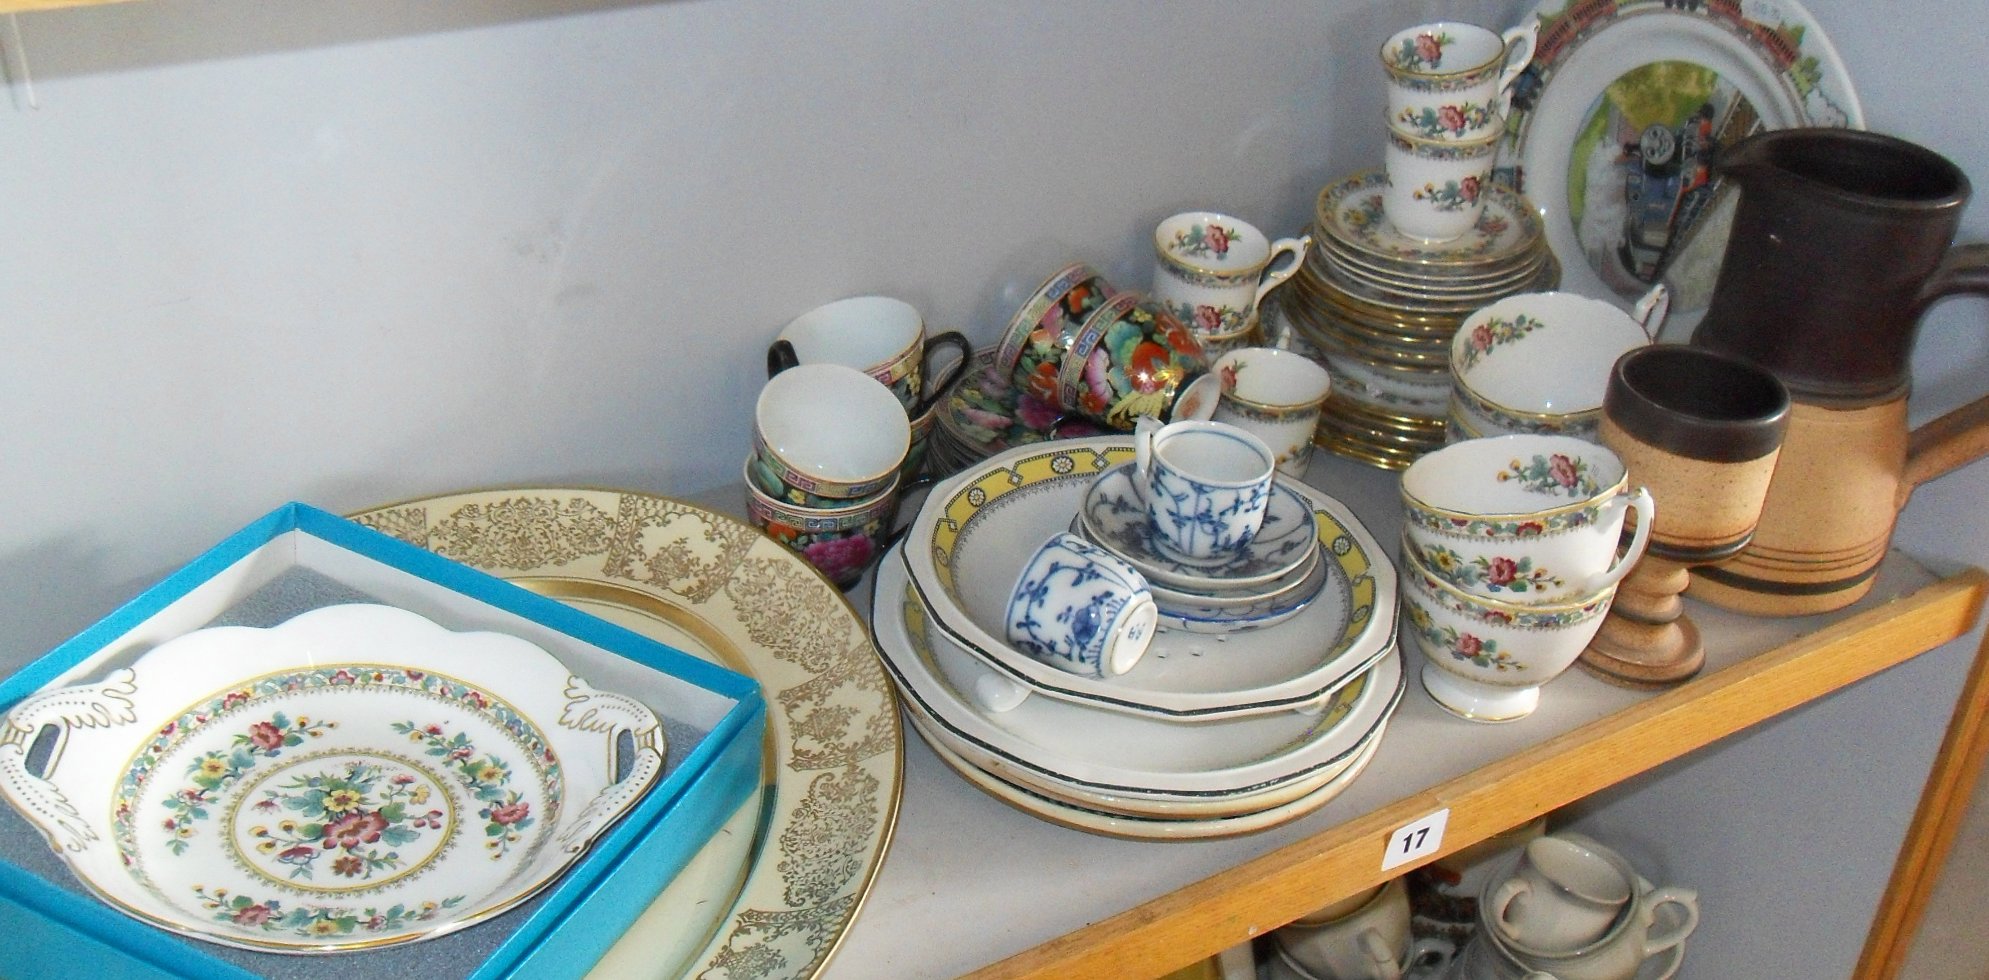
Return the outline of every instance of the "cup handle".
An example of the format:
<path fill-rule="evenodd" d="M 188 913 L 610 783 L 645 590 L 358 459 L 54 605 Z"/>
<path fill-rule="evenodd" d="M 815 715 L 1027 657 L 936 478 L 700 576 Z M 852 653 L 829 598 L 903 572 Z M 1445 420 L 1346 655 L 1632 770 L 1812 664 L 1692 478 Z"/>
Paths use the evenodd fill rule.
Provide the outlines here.
<path fill-rule="evenodd" d="M 1272 243 L 1269 261 L 1253 297 L 1252 310 L 1259 310 L 1264 296 L 1271 290 L 1282 284 L 1295 274 L 1303 263 L 1311 242 L 1311 236 L 1307 234 L 1299 237 L 1279 239 Z M 1292 260 L 1282 265 L 1277 265 L 1280 255 L 1289 255 Z"/>
<path fill-rule="evenodd" d="M 1895 503 L 1902 508 L 1915 488 L 1989 453 L 1989 397 L 1984 397 L 1954 410 L 1913 430 L 1908 438 L 1908 455 Z M 1989 295 L 1989 243 L 1973 243 L 1953 247 L 1924 285 L 1916 302 L 1916 318 L 1940 299 L 1959 294 Z"/>
<path fill-rule="evenodd" d="M 791 342 L 785 339 L 778 339 L 769 346 L 767 353 L 767 375 L 770 379 L 783 371 L 798 365 L 798 357 Z"/>
<path fill-rule="evenodd" d="M 1671 308 L 1671 293 L 1666 285 L 1661 282 L 1654 286 L 1633 305 L 1631 315 L 1643 329 L 1647 338 L 1654 340 L 1661 331 Z"/>
<path fill-rule="evenodd" d="M 1513 935 L 1515 925 L 1508 915 L 1511 903 L 1521 896 L 1530 892 L 1530 885 L 1522 878 L 1514 877 L 1506 880 L 1494 891 L 1489 907 L 1490 916 L 1505 932 L 1509 936 Z"/>
<path fill-rule="evenodd" d="M 972 359 L 973 350 L 969 341 L 960 331 L 945 331 L 926 339 L 924 346 L 923 380 L 921 397 L 912 413 L 914 417 L 921 417 L 944 396 L 947 390 L 963 372 Z M 959 357 L 936 371 L 932 366 L 934 352 L 946 348 L 955 349 Z"/>
<path fill-rule="evenodd" d="M 1505 42 L 1505 63 L 1500 75 L 1496 100 L 1500 114 L 1504 115 L 1509 112 L 1511 90 L 1520 75 L 1531 63 L 1535 55 L 1540 24 L 1537 16 L 1528 16 L 1522 23 L 1504 32 L 1502 36 Z"/>
<path fill-rule="evenodd" d="M 1683 910 L 1684 920 L 1681 924 L 1667 931 L 1646 936 L 1643 956 L 1648 958 L 1682 943 L 1694 932 L 1699 916 L 1695 890 L 1673 886 L 1665 886 L 1653 890 L 1645 894 L 1642 899 L 1648 909 L 1655 911 L 1660 905 L 1671 904 Z"/>
<path fill-rule="evenodd" d="M 899 542 L 908 531 L 912 520 L 904 519 L 906 512 L 904 497 L 913 491 L 928 488 L 938 481 L 936 477 L 926 473 L 907 483 L 902 483 L 898 489 L 899 501 L 894 517 L 894 527 L 880 543 L 877 552 L 880 556 L 887 552 Z M 915 517 L 918 511 L 915 507 L 910 513 Z"/>
<path fill-rule="evenodd" d="M 1394 952 L 1376 929 L 1369 928 L 1363 930 L 1356 940 L 1361 951 L 1372 963 L 1372 972 L 1376 980 L 1400 980 L 1402 966 L 1396 961 Z"/>
<path fill-rule="evenodd" d="M 1145 503 L 1145 486 L 1152 472 L 1153 460 L 1152 442 L 1155 434 L 1162 426 L 1159 420 L 1149 415 L 1143 415 L 1136 419 L 1133 437 L 1135 453 L 1134 478 L 1132 483 L 1135 494 Z"/>
<path fill-rule="evenodd" d="M 1406 961 L 1407 968 L 1412 971 L 1429 971 L 1446 964 L 1458 954 L 1456 944 L 1436 935 L 1417 938 L 1412 943 Z"/>
<path fill-rule="evenodd" d="M 1632 571 L 1645 552 L 1655 515 L 1654 499 L 1646 487 L 1638 486 L 1627 497 L 1628 507 L 1636 513 L 1636 524 L 1630 544 L 1612 567 L 1589 582 L 1585 591 L 1592 593 L 1617 584 Z"/>

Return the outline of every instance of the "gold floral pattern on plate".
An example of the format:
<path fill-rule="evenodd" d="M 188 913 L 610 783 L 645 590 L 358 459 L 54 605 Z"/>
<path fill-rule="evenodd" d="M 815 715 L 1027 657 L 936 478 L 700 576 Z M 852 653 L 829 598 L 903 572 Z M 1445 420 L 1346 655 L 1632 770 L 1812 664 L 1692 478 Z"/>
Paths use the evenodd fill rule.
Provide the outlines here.
<path fill-rule="evenodd" d="M 711 922 L 709 939 L 675 971 L 701 980 L 806 977 L 818 975 L 841 940 L 881 864 L 895 818 L 902 779 L 902 740 L 896 702 L 863 622 L 837 589 L 802 560 L 741 521 L 680 501 L 646 494 L 587 489 L 531 488 L 454 494 L 397 504 L 354 515 L 363 524 L 540 592 L 630 612 L 626 625 L 642 630 L 645 616 L 657 638 L 751 675 L 761 683 L 770 705 L 764 815 L 737 894 L 703 895 L 671 912 L 680 930 L 688 923 Z M 652 961 L 659 977 L 679 965 Z M 727 908 L 718 919 L 694 906 Z"/>

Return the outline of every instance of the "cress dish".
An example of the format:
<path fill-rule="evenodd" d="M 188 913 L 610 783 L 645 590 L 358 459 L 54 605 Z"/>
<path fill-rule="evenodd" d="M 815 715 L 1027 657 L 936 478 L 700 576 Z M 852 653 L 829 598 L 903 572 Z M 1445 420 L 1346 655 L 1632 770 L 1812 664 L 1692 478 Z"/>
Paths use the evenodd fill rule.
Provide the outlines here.
<path fill-rule="evenodd" d="M 1205 720 L 1305 708 L 1321 700 L 1353 671 L 1393 643 L 1395 570 L 1367 531 L 1343 504 L 1303 484 L 1294 488 L 1308 498 L 1329 578 L 1317 597 L 1287 624 L 1216 639 L 1179 631 L 1162 630 L 1138 665 L 1109 681 L 1081 677 L 1040 663 L 1000 639 L 1002 615 L 1010 587 L 1035 543 L 1069 524 L 1087 490 L 1101 472 L 1128 463 L 1135 452 L 1124 437 L 1104 437 L 1012 450 L 956 474 L 929 493 L 904 539 L 903 556 L 913 587 L 941 630 L 1021 691 L 1119 711 L 1177 720 Z"/>

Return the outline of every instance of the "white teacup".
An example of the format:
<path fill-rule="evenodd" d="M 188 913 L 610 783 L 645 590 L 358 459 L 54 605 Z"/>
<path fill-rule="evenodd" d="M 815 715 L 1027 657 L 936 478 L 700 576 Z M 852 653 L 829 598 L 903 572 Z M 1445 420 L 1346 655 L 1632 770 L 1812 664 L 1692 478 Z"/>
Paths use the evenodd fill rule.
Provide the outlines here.
<path fill-rule="evenodd" d="M 1233 425 L 1217 421 L 1183 420 L 1163 425 L 1149 416 L 1140 417 L 1134 435 L 1136 454 L 1133 484 L 1147 510 L 1154 546 L 1179 561 L 1213 563 L 1232 559 L 1256 537 L 1268 509 L 1275 473 L 1276 455 L 1262 439 Z"/>
<path fill-rule="evenodd" d="M 1476 25 L 1454 22 L 1437 22 L 1410 27 L 1389 37 L 1379 55 L 1388 81 L 1388 115 L 1390 128 L 1408 135 L 1435 140 L 1473 140 L 1500 133 L 1511 87 L 1533 56 L 1535 25 L 1529 17 L 1528 24 L 1508 30 L 1503 36 Z"/>
<path fill-rule="evenodd" d="M 1541 292 L 1512 295 L 1480 309 L 1465 320 L 1452 339 L 1449 362 L 1454 413 L 1476 435 L 1536 432 L 1571 435 L 1597 442 L 1604 394 L 1613 364 L 1622 353 L 1651 343 L 1669 308 L 1669 291 L 1661 284 L 1652 288 L 1627 313 L 1610 303 L 1566 292 Z"/>
<path fill-rule="evenodd" d="M 1245 329 L 1265 293 L 1290 278 L 1304 260 L 1310 241 L 1309 236 L 1272 240 L 1246 221 L 1218 212 L 1199 211 L 1176 214 L 1158 223 L 1154 237 L 1156 260 L 1150 295 L 1200 336 L 1224 335 Z M 1282 265 L 1271 268 L 1281 255 L 1290 259 Z"/>
<path fill-rule="evenodd" d="M 1510 877 L 1490 890 L 1491 906 L 1484 915 L 1518 945 L 1544 951 L 1571 952 L 1600 940 L 1626 908 L 1636 883 L 1602 855 L 1578 843 L 1549 835 L 1527 843 Z"/>
<path fill-rule="evenodd" d="M 1221 380 L 1222 392 L 1213 418 L 1257 434 L 1276 454 L 1278 472 L 1300 479 L 1306 470 L 1321 409 L 1330 392 L 1331 376 L 1323 366 L 1298 352 L 1273 348 L 1245 347 L 1225 353 L 1215 362 L 1215 373 Z"/>
<path fill-rule="evenodd" d="M 909 413 L 919 416 L 970 361 L 974 352 L 963 334 L 951 330 L 927 337 L 923 318 L 912 304 L 887 296 L 859 296 L 838 300 L 812 309 L 785 325 L 768 351 L 769 377 L 797 364 L 835 363 L 861 370 L 889 388 Z M 957 358 L 934 367 L 931 356 L 944 349 L 954 349 Z"/>
<path fill-rule="evenodd" d="M 903 406 L 887 387 L 860 370 L 837 364 L 802 364 L 774 375 L 761 390 L 755 408 L 754 448 L 766 470 L 787 489 L 818 498 L 853 499 L 875 495 L 897 480 L 910 445 L 911 423 Z"/>
<path fill-rule="evenodd" d="M 1403 472 L 1400 490 L 1405 504 L 1404 549 L 1451 587 L 1485 598 L 1512 603 L 1566 602 L 1611 588 L 1632 569 L 1645 550 L 1656 509 L 1646 488 L 1629 486 L 1627 468 L 1615 453 L 1594 443 L 1568 436 L 1521 434 L 1463 440 L 1419 458 Z M 1628 550 L 1617 552 L 1627 513 L 1635 511 L 1638 521 Z"/>
<path fill-rule="evenodd" d="M 1481 930 L 1475 943 L 1500 976 L 1533 976 L 1536 972 L 1562 980 L 1630 980 L 1644 973 L 1646 960 L 1670 952 L 1670 966 L 1658 975 L 1669 978 L 1682 958 L 1676 950 L 1696 929 L 1699 917 L 1696 892 L 1686 887 L 1653 885 L 1643 880 L 1629 863 L 1613 851 L 1579 834 L 1562 834 L 1567 839 L 1603 857 L 1635 884 L 1625 908 L 1599 940 L 1569 951 L 1538 950 L 1511 939 L 1488 916 L 1496 880 L 1483 896 L 1480 905 Z M 1660 917 L 1660 910 L 1668 908 L 1671 912 Z"/>
<path fill-rule="evenodd" d="M 1348 900 L 1315 912 L 1272 933 L 1277 954 L 1306 975 L 1324 980 L 1399 980 L 1412 965 L 1423 965 L 1427 959 L 1447 958 L 1452 951 L 1450 944 L 1436 939 L 1412 940 L 1410 907 L 1404 878 L 1397 878 Z"/>
<path fill-rule="evenodd" d="M 1093 677 L 1113 677 L 1124 673 L 1137 663 L 1151 643 L 1158 624 L 1158 609 L 1142 575 L 1118 557 L 1070 532 L 1058 532 L 1037 549 L 1019 575 L 1004 615 L 1006 637 L 1013 646 L 1038 660 L 1068 672 Z"/>
<path fill-rule="evenodd" d="M 1394 227 L 1408 237 L 1431 243 L 1447 242 L 1463 236 L 1477 224 L 1485 205 L 1484 195 L 1498 157 L 1500 136 L 1498 131 L 1468 140 L 1430 140 L 1390 130 L 1384 160 L 1388 183 L 1382 194 L 1383 211 Z"/>

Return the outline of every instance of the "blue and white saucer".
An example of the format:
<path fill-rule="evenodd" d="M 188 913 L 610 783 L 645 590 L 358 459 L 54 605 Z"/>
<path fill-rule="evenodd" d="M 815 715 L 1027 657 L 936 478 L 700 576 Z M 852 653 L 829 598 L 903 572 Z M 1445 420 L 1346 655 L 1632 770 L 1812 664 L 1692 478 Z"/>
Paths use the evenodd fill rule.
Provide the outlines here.
<path fill-rule="evenodd" d="M 1305 498 L 1282 482 L 1275 483 L 1263 525 L 1255 538 L 1228 560 L 1212 563 L 1188 563 L 1162 553 L 1151 539 L 1146 508 L 1134 488 L 1132 463 L 1126 463 L 1102 473 L 1087 491 L 1078 513 L 1087 537 L 1127 561 L 1153 583 L 1210 592 L 1227 591 L 1270 582 L 1293 571 L 1318 547 L 1317 530 L 1312 510 Z"/>
<path fill-rule="evenodd" d="M 1302 564 L 1294 573 L 1305 572 L 1298 581 L 1260 596 L 1243 600 L 1207 596 L 1150 585 L 1162 627 L 1210 635 L 1225 635 L 1263 629 L 1280 624 L 1298 615 L 1320 594 L 1328 579 L 1325 563 L 1317 559 L 1315 549 L 1315 559 Z"/>

